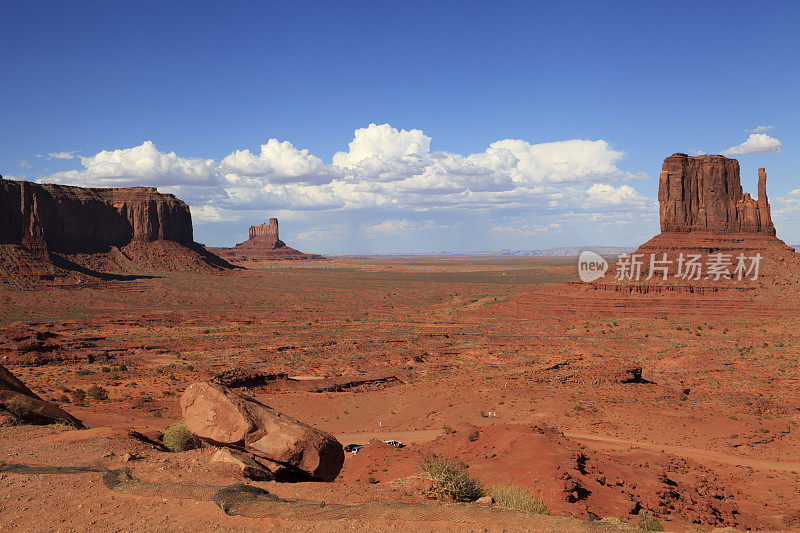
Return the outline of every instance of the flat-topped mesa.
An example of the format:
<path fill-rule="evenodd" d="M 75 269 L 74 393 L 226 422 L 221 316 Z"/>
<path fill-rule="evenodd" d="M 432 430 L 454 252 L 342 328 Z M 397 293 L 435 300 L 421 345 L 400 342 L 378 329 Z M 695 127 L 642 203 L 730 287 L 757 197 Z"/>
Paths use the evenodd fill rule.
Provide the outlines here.
<path fill-rule="evenodd" d="M 693 157 L 678 152 L 664 160 L 659 180 L 660 223 L 662 232 L 756 233 L 774 236 L 776 232 L 771 220 L 770 209 L 766 193 L 766 173 L 764 168 L 759 168 L 758 199 L 752 199 L 749 193 L 744 193 L 741 188 L 738 161 L 719 155 L 704 155 Z"/>
<path fill-rule="evenodd" d="M 188 206 L 173 195 L 160 193 L 153 187 L 109 188 L 87 188 L 2 179 L 0 183 L 0 244 L 20 244 L 38 253 L 45 244 L 51 251 L 89 251 L 115 246 L 123 246 L 133 241 L 151 242 L 165 240 L 188 245 L 193 243 L 191 215 Z"/>

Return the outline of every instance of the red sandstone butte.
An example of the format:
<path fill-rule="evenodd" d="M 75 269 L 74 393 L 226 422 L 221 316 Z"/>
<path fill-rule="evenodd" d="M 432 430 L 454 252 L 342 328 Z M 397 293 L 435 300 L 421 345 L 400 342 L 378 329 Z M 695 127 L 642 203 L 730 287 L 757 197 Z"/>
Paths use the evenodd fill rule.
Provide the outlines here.
<path fill-rule="evenodd" d="M 764 287 L 793 285 L 800 286 L 800 255 L 776 236 L 766 192 L 766 171 L 761 167 L 758 172 L 758 200 L 754 199 L 740 187 L 739 161 L 718 155 L 689 156 L 680 152 L 665 158 L 660 175 L 658 195 L 661 233 L 640 246 L 632 255 L 639 256 L 643 262 L 639 279 L 618 279 L 616 268 L 612 265 L 606 275 L 595 282 L 592 287 L 638 292 L 647 292 L 667 290 L 696 293 L 714 292 L 725 289 L 750 289 L 756 286 Z M 760 253 L 761 259 L 758 279 L 735 280 L 731 279 L 709 280 L 704 277 L 698 280 L 676 278 L 679 254 L 695 254 L 700 256 L 700 263 L 707 264 L 712 254 L 722 254 L 735 262 L 740 253 L 749 258 Z M 657 274 L 648 280 L 651 259 L 664 259 L 671 260 L 668 280 Z"/>
<path fill-rule="evenodd" d="M 274 217 L 269 219 L 268 225 L 263 223 L 257 226 L 251 225 L 249 229 L 249 239 L 242 243 L 237 244 L 232 248 L 209 248 L 213 252 L 228 261 L 236 263 L 259 262 L 263 261 L 286 260 L 322 259 L 320 255 L 306 254 L 289 247 L 279 239 L 278 220 Z"/>
<path fill-rule="evenodd" d="M 758 200 L 751 199 L 750 194 L 741 190 L 738 161 L 719 155 L 705 155 L 693 157 L 677 152 L 664 160 L 659 180 L 660 223 L 662 232 L 679 232 L 708 231 L 714 233 L 761 233 L 774 236 L 776 232 L 770 216 L 770 210 L 766 192 L 766 173 L 764 168 L 759 168 Z"/>

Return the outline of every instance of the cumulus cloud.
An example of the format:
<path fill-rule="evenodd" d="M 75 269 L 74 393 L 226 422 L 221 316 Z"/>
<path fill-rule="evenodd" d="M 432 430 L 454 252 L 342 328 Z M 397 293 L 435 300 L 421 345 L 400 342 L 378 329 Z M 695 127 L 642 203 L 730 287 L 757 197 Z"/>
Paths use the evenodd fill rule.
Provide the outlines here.
<path fill-rule="evenodd" d="M 102 151 L 91 157 L 79 157 L 83 170 L 73 170 L 55 173 L 50 178 L 55 182 L 86 186 L 178 186 L 182 185 L 201 186 L 215 185 L 219 183 L 219 174 L 218 165 L 211 159 L 184 158 L 177 156 L 174 151 L 167 153 L 159 151 L 151 141 L 145 141 L 141 145 L 131 148 Z"/>
<path fill-rule="evenodd" d="M 774 126 L 768 125 L 760 125 L 751 131 L 751 133 L 761 133 L 765 132 L 774 128 Z"/>
<path fill-rule="evenodd" d="M 270 139 L 267 143 L 262 145 L 260 154 L 254 155 L 247 149 L 235 151 L 223 159 L 220 166 L 223 173 L 230 174 L 232 181 L 242 177 L 249 178 L 258 178 L 273 183 L 300 182 L 328 182 L 333 175 L 322 161 L 305 149 L 299 150 L 287 141 L 281 142 L 276 139 Z"/>
<path fill-rule="evenodd" d="M 739 155 L 777 153 L 781 151 L 782 144 L 779 140 L 764 133 L 754 133 L 749 136 L 747 140 L 740 144 L 732 147 L 722 152 L 725 156 Z"/>
<path fill-rule="evenodd" d="M 289 142 L 270 139 L 255 153 L 246 148 L 232 151 L 218 163 L 211 159 L 189 158 L 158 150 L 149 140 L 136 147 L 103 151 L 91 157 L 79 157 L 82 168 L 50 175 L 42 180 L 89 186 L 119 186 L 150 185 L 178 195 L 191 205 L 198 223 L 234 220 L 245 211 L 341 211 L 372 210 L 403 212 L 402 216 L 360 230 L 362 234 L 380 235 L 411 226 L 407 213 L 448 209 L 479 210 L 515 209 L 547 211 L 616 210 L 650 210 L 652 201 L 640 195 L 633 187 L 617 183 L 643 177 L 618 168 L 625 154 L 604 140 L 576 139 L 535 144 L 521 139 L 504 139 L 491 143 L 484 151 L 466 155 L 443 151 L 431 151 L 431 139 L 420 130 L 395 129 L 388 124 L 372 125 L 356 130 L 347 150 L 335 153 L 329 165 L 306 149 L 298 149 Z"/>
<path fill-rule="evenodd" d="M 199 206 L 190 206 L 190 210 L 192 217 L 193 224 L 201 225 L 211 223 L 233 221 L 237 221 L 242 219 L 240 212 L 232 212 L 216 206 L 208 205 L 201 205 Z"/>

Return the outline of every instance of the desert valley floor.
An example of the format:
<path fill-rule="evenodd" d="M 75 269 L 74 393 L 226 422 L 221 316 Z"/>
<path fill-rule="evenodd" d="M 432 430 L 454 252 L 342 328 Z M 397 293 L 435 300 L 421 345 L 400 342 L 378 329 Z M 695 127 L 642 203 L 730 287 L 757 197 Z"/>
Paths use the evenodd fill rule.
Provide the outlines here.
<path fill-rule="evenodd" d="M 532 530 L 573 531 L 613 530 L 634 523 L 639 510 L 653 511 L 667 530 L 688 531 L 721 528 L 788 529 L 800 527 L 800 367 L 800 304 L 729 295 L 633 294 L 581 290 L 566 283 L 575 279 L 575 260 L 468 256 L 384 257 L 285 262 L 219 274 L 162 273 L 125 281 L 100 281 L 27 290 L 0 288 L 0 361 L 31 389 L 84 421 L 88 431 L 59 426 L 0 427 L 0 462 L 39 466 L 126 466 L 136 479 L 173 488 L 149 495 L 126 495 L 106 489 L 98 472 L 30 473 L 0 472 L 0 529 L 51 530 L 207 529 L 236 530 Z M 209 467 L 210 448 L 170 454 L 129 436 L 130 430 L 154 438 L 181 415 L 178 400 L 188 383 L 213 377 L 231 369 L 253 379 L 239 390 L 284 413 L 336 435 L 342 444 L 367 444 L 357 455 L 346 454 L 344 468 L 334 483 L 249 482 L 284 498 L 342 505 L 342 512 L 320 519 L 319 507 L 258 517 L 227 516 L 210 500 L 192 496 L 198 486 L 243 482 Z M 419 474 L 419 461 L 432 453 L 462 460 L 485 485 L 510 482 L 529 488 L 545 502 L 552 516 L 531 516 L 468 504 L 449 505 L 429 498 Z M 109 398 L 75 403 L 72 391 L 102 386 Z M 400 440 L 407 446 L 397 449 L 379 441 Z M 398 503 L 417 504 L 398 512 Z"/>

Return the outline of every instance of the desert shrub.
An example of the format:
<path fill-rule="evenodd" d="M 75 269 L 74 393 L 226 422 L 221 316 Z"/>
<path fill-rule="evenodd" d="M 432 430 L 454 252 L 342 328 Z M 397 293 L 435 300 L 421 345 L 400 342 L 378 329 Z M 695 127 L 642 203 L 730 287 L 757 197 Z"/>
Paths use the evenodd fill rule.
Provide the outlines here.
<path fill-rule="evenodd" d="M 90 375 L 94 373 L 92 370 L 80 368 L 75 370 L 76 377 L 77 376 L 85 376 Z"/>
<path fill-rule="evenodd" d="M 29 398 L 23 395 L 19 395 L 13 397 L 4 404 L 4 409 L 13 416 L 16 422 L 20 423 L 29 420 L 35 412 L 35 403 Z"/>
<path fill-rule="evenodd" d="M 90 387 L 86 392 L 89 397 L 95 400 L 104 400 L 108 399 L 108 392 L 102 387 L 95 384 Z"/>
<path fill-rule="evenodd" d="M 476 441 L 480 437 L 480 433 L 478 429 L 475 429 L 469 433 L 468 438 L 469 441 L 472 442 Z"/>
<path fill-rule="evenodd" d="M 497 504 L 505 508 L 533 514 L 550 514 L 545 504 L 528 490 L 522 487 L 506 483 L 503 484 L 496 485 L 491 488 L 490 494 Z"/>
<path fill-rule="evenodd" d="M 448 458 L 428 457 L 422 461 L 420 466 L 424 475 L 434 482 L 434 491 L 441 496 L 450 496 L 454 501 L 463 502 L 469 502 L 474 501 L 483 496 L 485 492 L 480 482 L 471 476 L 467 471 L 467 466 L 462 462 Z"/>
<path fill-rule="evenodd" d="M 170 452 L 183 452 L 201 447 L 202 443 L 198 438 L 187 430 L 183 422 L 178 421 L 168 427 L 163 436 L 163 444 Z"/>
<path fill-rule="evenodd" d="M 73 400 L 76 404 L 81 405 L 85 402 L 86 396 L 86 391 L 80 388 L 76 388 L 71 392 Z"/>
<path fill-rule="evenodd" d="M 648 531 L 664 531 L 663 525 L 651 514 L 645 511 L 639 513 L 639 518 L 636 524 L 637 528 Z"/>

